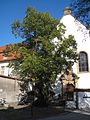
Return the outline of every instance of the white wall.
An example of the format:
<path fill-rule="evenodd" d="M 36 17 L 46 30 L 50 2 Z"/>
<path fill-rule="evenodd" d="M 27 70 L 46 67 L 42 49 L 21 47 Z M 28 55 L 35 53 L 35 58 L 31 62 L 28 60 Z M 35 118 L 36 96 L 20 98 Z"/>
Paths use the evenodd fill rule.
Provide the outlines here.
<path fill-rule="evenodd" d="M 60 21 L 62 23 L 66 26 L 65 38 L 66 37 L 68 37 L 68 35 L 73 35 L 77 43 L 77 53 L 81 52 L 79 51 L 84 51 L 88 54 L 88 58 L 89 70 L 88 72 L 79 72 L 79 67 L 78 62 L 74 64 L 73 69 L 74 72 L 80 77 L 78 81 L 78 88 L 89 88 L 90 90 L 90 37 L 89 30 L 87 30 L 85 26 L 80 23 L 79 21 L 75 20 L 73 16 L 69 15 L 66 15 L 65 17 L 64 15 Z"/>
<path fill-rule="evenodd" d="M 7 104 L 8 103 L 13 102 L 17 102 L 18 100 L 17 99 L 17 95 L 18 95 L 20 91 L 20 86 L 19 88 L 18 81 L 16 80 L 2 77 L 0 77 L 0 99 L 6 98 L 5 99 Z"/>

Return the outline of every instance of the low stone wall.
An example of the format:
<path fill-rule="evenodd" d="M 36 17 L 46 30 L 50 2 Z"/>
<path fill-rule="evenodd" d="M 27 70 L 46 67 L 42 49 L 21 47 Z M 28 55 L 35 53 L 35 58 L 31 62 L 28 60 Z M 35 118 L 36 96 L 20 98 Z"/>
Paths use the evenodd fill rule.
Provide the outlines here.
<path fill-rule="evenodd" d="M 79 109 L 88 110 L 90 111 L 90 92 L 78 92 L 78 99 Z"/>
<path fill-rule="evenodd" d="M 6 77 L 0 77 L 0 99 L 4 99 L 4 97 L 7 103 L 13 102 L 17 102 L 17 96 L 19 93 L 19 89 L 18 80 L 12 78 Z"/>
<path fill-rule="evenodd" d="M 86 111 L 90 111 L 90 92 L 86 92 L 82 91 L 84 92 L 78 92 L 78 100 L 77 98 L 78 102 L 77 100 L 78 106 L 78 108 Z M 69 108 L 76 108 L 76 91 L 74 94 L 74 100 L 72 101 L 66 101 L 66 107 Z"/>

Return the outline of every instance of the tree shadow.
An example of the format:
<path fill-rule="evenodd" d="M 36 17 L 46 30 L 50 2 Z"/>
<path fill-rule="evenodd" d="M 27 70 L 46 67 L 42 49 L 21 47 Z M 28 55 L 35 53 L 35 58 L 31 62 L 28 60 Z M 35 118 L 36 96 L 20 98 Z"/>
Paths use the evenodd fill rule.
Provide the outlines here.
<path fill-rule="evenodd" d="M 58 115 L 63 112 L 64 112 L 63 108 L 59 106 L 55 106 L 43 107 L 32 107 L 32 109 L 30 105 L 26 105 L 28 106 L 16 108 L 12 107 L 11 106 L 6 109 L 7 108 L 0 108 L 0 120 L 35 120 L 41 118 L 45 118 L 54 116 Z"/>
<path fill-rule="evenodd" d="M 28 118 L 26 119 L 31 118 L 30 107 L 17 108 L 19 109 L 12 107 L 8 107 L 7 109 L 3 108 L 0 110 L 0 120 L 20 120 L 25 119 Z"/>
<path fill-rule="evenodd" d="M 33 115 L 32 117 L 31 110 L 31 106 L 22 106 L 24 107 L 15 108 L 17 107 L 13 108 L 15 107 L 9 107 L 6 109 L 7 108 L 3 108 L 1 109 L 0 107 L 0 120 L 36 120 L 46 118 L 46 119 L 49 118 L 51 119 L 53 116 L 53 119 L 51 120 L 54 120 L 54 118 L 58 120 L 58 119 L 71 120 L 78 120 L 79 118 L 81 119 L 82 117 L 82 120 L 89 120 L 90 118 L 90 114 L 84 114 L 84 112 L 82 111 L 78 112 L 78 110 L 74 111 L 76 110 L 70 110 L 64 111 L 61 106 L 56 106 L 40 107 L 33 107 Z"/>

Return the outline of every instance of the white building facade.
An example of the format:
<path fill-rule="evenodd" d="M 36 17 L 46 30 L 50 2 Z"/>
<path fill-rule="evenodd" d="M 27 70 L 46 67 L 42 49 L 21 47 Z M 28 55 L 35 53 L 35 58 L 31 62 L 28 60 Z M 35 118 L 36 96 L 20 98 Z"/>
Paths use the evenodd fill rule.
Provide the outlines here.
<path fill-rule="evenodd" d="M 89 47 L 90 43 L 90 33 L 89 33 L 90 31 L 82 24 L 71 15 L 71 10 L 68 8 L 66 8 L 64 12 L 64 16 L 61 18 L 60 23 L 63 23 L 66 27 L 65 37 L 68 37 L 68 35 L 73 35 L 77 43 L 77 52 L 79 55 L 79 60 L 78 62 L 74 64 L 73 68 L 73 72 L 79 77 L 78 82 L 78 84 L 77 89 L 81 89 L 83 92 L 78 91 L 78 104 L 79 106 L 77 107 L 84 109 L 90 109 L 90 90 L 89 92 L 90 88 L 90 45 Z M 69 100 L 68 105 L 69 103 L 71 104 L 72 103 L 73 106 L 74 102 L 70 102 Z"/>

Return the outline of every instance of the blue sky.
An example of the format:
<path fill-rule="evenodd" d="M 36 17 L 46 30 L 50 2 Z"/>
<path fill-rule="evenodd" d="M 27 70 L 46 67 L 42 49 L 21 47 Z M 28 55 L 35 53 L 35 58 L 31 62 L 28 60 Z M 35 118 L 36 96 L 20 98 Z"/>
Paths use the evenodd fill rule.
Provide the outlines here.
<path fill-rule="evenodd" d="M 63 15 L 63 11 L 66 6 L 69 6 L 72 0 L 0 0 L 0 46 L 4 46 L 8 44 L 13 44 L 19 42 L 23 41 L 22 40 L 21 38 L 16 38 L 18 39 L 15 38 L 11 31 L 11 25 L 14 21 L 15 20 L 21 20 L 23 19 L 25 15 L 25 11 L 28 6 L 34 7 L 37 11 L 42 12 L 49 12 L 52 18 L 53 17 L 57 19 L 60 19 Z"/>

